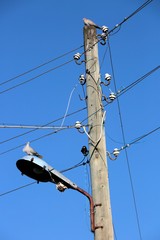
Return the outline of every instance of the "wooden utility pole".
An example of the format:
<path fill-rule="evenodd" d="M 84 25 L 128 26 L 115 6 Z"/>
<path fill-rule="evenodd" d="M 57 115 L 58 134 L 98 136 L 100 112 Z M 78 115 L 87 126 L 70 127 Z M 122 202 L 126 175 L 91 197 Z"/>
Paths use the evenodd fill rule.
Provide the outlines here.
<path fill-rule="evenodd" d="M 88 114 L 88 126 L 89 143 L 90 165 L 91 179 L 92 189 L 92 193 L 94 204 L 95 229 L 94 234 L 95 240 L 114 240 L 112 221 L 110 201 L 107 161 L 106 150 L 105 132 L 104 128 L 105 114 L 102 103 L 102 97 L 100 81 L 100 74 L 98 54 L 98 47 L 96 33 L 96 28 L 92 26 L 84 26 L 84 42 L 85 50 L 86 72 L 86 79 Z"/>

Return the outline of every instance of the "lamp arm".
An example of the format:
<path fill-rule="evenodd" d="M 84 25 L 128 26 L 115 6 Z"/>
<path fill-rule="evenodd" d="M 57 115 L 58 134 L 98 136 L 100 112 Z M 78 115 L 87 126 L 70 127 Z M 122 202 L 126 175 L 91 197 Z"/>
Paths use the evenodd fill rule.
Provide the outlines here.
<path fill-rule="evenodd" d="M 87 192 L 79 187 L 77 186 L 73 189 L 75 190 L 86 196 L 89 200 L 90 206 L 90 217 L 91 227 L 91 231 L 94 232 L 95 231 L 95 227 L 94 212 L 94 204 L 92 196 Z"/>

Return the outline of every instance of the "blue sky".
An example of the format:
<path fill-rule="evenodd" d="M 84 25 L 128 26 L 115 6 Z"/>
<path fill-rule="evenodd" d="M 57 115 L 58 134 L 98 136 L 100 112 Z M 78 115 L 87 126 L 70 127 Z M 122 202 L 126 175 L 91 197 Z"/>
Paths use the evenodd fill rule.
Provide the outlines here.
<path fill-rule="evenodd" d="M 83 53 L 83 16 L 91 19 L 99 25 L 106 25 L 111 29 L 145 2 L 143 1 L 111 0 L 96 2 L 83 0 L 78 2 L 72 0 L 55 2 L 48 0 L 19 1 L 1 0 L 0 5 L 0 29 L 1 33 L 0 44 L 0 89 L 1 125 L 44 125 L 52 121 L 54 126 L 60 126 L 65 119 L 63 126 L 74 126 L 76 121 L 81 121 L 87 117 L 87 111 L 84 110 L 63 119 L 69 102 L 68 114 L 72 113 L 85 107 L 85 102 L 80 100 L 79 95 L 83 98 L 83 92 L 78 79 L 80 74 L 84 74 L 85 70 L 84 64 L 79 66 L 72 61 L 60 68 L 60 65 L 69 62 L 77 52 Z M 67 190 L 63 193 L 58 192 L 53 184 L 49 183 L 34 184 L 8 194 L 2 194 L 35 181 L 25 176 L 22 177 L 16 166 L 16 161 L 25 155 L 22 150 L 26 142 L 31 141 L 34 148 L 44 156 L 44 160 L 60 171 L 75 165 L 83 159 L 81 152 L 82 146 L 88 144 L 87 134 L 81 134 L 74 128 L 64 130 L 46 137 L 40 138 L 53 130 L 40 130 L 31 132 L 20 137 L 19 135 L 29 131 L 28 129 L 1 128 L 0 141 L 1 174 L 0 179 L 1 184 L 0 189 L 1 223 L 0 238 L 4 240 L 51 239 L 84 239 L 93 240 L 93 235 L 90 231 L 89 211 L 88 200 L 80 194 L 71 190 Z M 159 31 L 160 13 L 160 4 L 159 0 L 155 0 L 146 7 L 123 24 L 118 32 L 110 37 L 110 47 L 113 66 L 109 54 L 108 45 L 98 45 L 102 80 L 104 80 L 104 73 L 109 72 L 114 77 L 117 88 L 121 90 L 159 65 L 159 49 L 160 35 Z M 112 152 L 115 147 L 120 148 L 124 145 L 120 120 L 121 115 L 126 143 L 130 143 L 160 126 L 160 116 L 159 109 L 160 95 L 159 70 L 157 70 L 119 98 L 120 112 L 116 101 L 106 107 L 106 144 L 108 152 Z M 140 230 L 143 240 L 160 240 L 159 223 L 160 203 L 160 192 L 159 185 L 160 181 L 159 140 L 160 135 L 159 131 L 155 131 L 126 149 L 129 163 L 138 215 Z M 130 178 L 125 151 L 122 151 L 116 161 L 107 160 L 108 164 L 113 223 L 116 235 L 115 240 L 136 240 L 140 239 Z M 87 191 L 91 191 L 89 172 L 89 166 L 85 165 L 66 172 L 65 176 Z M 55 58 L 61 56 L 66 53 L 68 54 L 12 81 L 11 79 Z M 113 81 L 109 87 L 102 89 L 107 97 L 111 91 L 115 91 Z M 48 73 L 36 78 L 38 75 L 57 67 L 58 68 Z M 35 77 L 35 79 L 17 87 L 15 86 Z"/>

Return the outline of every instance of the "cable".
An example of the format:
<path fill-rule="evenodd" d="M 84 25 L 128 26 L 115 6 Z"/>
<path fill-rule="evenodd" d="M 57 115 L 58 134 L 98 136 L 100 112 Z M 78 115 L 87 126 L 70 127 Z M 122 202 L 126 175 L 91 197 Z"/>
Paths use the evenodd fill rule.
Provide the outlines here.
<path fill-rule="evenodd" d="M 119 32 L 121 25 L 127 21 L 132 17 L 135 15 L 148 5 L 154 0 L 149 0 L 147 1 L 138 8 L 132 13 L 127 17 L 126 17 L 118 24 L 116 24 L 116 26 L 110 30 L 108 32 L 107 38 L 108 36 L 108 35 L 115 31 L 115 29 L 119 28 L 116 33 Z M 87 51 L 90 51 L 90 47 L 91 48 L 101 41 L 101 39 L 98 39 L 92 46 L 88 47 L 89 48 L 85 50 L 81 55 L 85 54 Z"/>
<path fill-rule="evenodd" d="M 17 188 L 11 190 L 3 193 L 1 194 L 0 195 L 1 198 L 3 196 L 11 193 L 17 191 L 21 189 L 32 185 L 38 182 L 34 181 L 34 182 L 27 184 Z"/>
<path fill-rule="evenodd" d="M 24 133 L 18 135 L 2 141 L 1 140 L 0 144 L 3 144 L 10 141 L 25 135 L 40 129 L 39 127 L 37 128 L 35 128 L 31 130 Z M 55 132 L 61 130 L 69 129 L 74 128 L 75 128 L 75 126 L 71 126 L 61 127 L 62 126 L 55 128 L 58 130 L 55 130 Z M 53 128 L 52 129 L 53 131 Z"/>
<path fill-rule="evenodd" d="M 145 2 L 145 3 L 130 15 L 124 19 L 121 23 L 117 24 L 113 29 L 109 31 L 109 33 L 113 32 L 117 27 L 119 27 L 130 18 L 140 11 L 154 0 L 152 0 Z M 49 70 L 44 73 L 41 74 L 20 84 L 18 84 L 1 92 L 0 93 L 1 94 L 12 89 L 17 87 L 30 81 L 34 80 L 34 79 L 43 75 L 46 73 L 47 73 L 59 67 L 61 66 L 59 66 L 57 67 Z M 51 60 L 47 63 L 43 63 L 45 64 L 39 65 L 39 66 L 28 71 L 13 78 L 1 83 L 0 85 L 2 85 L 13 80 L 30 72 L 38 68 L 47 64 L 53 60 Z M 26 186 L 28 186 L 37 182 L 33 182 L 33 183 L 25 185 L 19 188 L 9 191 L 8 193 L 15 191 L 17 191 L 17 190 Z M 1 196 L 5 194 L 8 194 L 6 193 L 0 195 Z M 19 147 L 19 146 L 15 148 L 13 149 L 15 149 Z M 99 108 L 98 112 L 100 110 Z M 1 156 L 2 154 L 2 153 L 0 154 Z M 65 64 L 61 65 L 62 66 Z M 143 136 L 144 137 L 147 135 Z M 21 146 L 23 146 L 22 144 Z"/>
<path fill-rule="evenodd" d="M 127 144 L 126 144 L 119 149 L 117 150 L 121 151 L 129 147 L 137 142 L 138 142 L 142 139 L 146 137 L 159 130 L 160 130 L 160 126 L 156 128 L 145 134 L 144 134 L 141 136 L 137 138 L 131 142 Z"/>
<path fill-rule="evenodd" d="M 84 157 L 80 162 L 75 165 L 71 167 L 60 171 L 60 173 L 61 173 L 72 170 L 78 167 L 86 165 L 88 163 L 88 159 L 85 163 L 84 161 L 86 157 L 85 155 Z"/>
<path fill-rule="evenodd" d="M 73 59 L 57 66 L 46 71 L 38 75 L 27 80 L 23 82 L 13 86 L 4 90 L 0 92 L 0 94 L 2 94 L 11 90 L 18 87 L 23 85 L 36 79 L 48 73 L 61 67 L 65 65 L 70 63 L 71 62 L 75 60 Z"/>
<path fill-rule="evenodd" d="M 86 134 L 90 140 L 94 143 L 96 143 L 100 141 L 102 136 L 103 131 L 103 127 L 104 121 L 106 115 L 106 111 L 104 111 L 102 118 L 101 126 L 101 130 L 100 135 L 98 139 L 96 141 L 92 139 L 86 130 L 85 126 L 83 126 L 83 129 Z"/>
<path fill-rule="evenodd" d="M 129 20 L 129 19 L 135 15 L 148 5 L 154 0 L 149 0 L 147 1 L 138 8 L 132 13 L 127 17 L 125 17 L 123 21 L 122 21 L 109 31 L 108 34 L 109 34 L 119 27 L 124 23 Z"/>
<path fill-rule="evenodd" d="M 146 78 L 152 74 L 160 68 L 160 65 L 159 65 L 153 69 L 138 79 L 126 87 L 119 92 L 121 93 L 118 93 L 118 96 L 120 96 L 125 93 L 132 88 L 142 81 Z"/>
<path fill-rule="evenodd" d="M 40 129 L 40 127 L 39 125 L 36 129 L 36 127 L 33 129 L 21 134 L 15 136 L 0 142 L 0 144 L 2 144 L 15 139 L 28 134 L 32 132 L 36 131 Z M 47 126 L 51 124 L 64 118 L 65 117 L 61 117 L 55 120 L 53 120 L 43 125 L 41 125 L 42 128 Z M 86 107 L 66 115 L 66 117 L 68 117 L 77 113 L 84 110 L 85 109 L 86 109 Z M 61 127 L 58 128 L 57 126 L 58 129 L 62 128 L 61 129 L 61 130 L 71 128 L 73 128 L 68 126 L 64 128 Z"/>
<path fill-rule="evenodd" d="M 159 65 L 153 69 L 141 77 L 135 81 L 133 82 L 129 85 L 123 89 L 122 90 L 118 90 L 116 94 L 117 99 L 118 98 L 122 95 L 128 91 L 132 88 L 134 87 L 146 78 L 152 74 L 160 68 L 160 65 Z M 81 123 L 85 122 L 87 119 L 91 117 L 95 114 L 103 108 L 101 108 L 99 109 L 93 113 L 89 116 L 82 120 Z M 109 105 L 109 103 L 107 103 L 103 106 L 105 107 Z"/>
<path fill-rule="evenodd" d="M 36 79 L 37 78 L 52 71 L 65 65 L 75 60 L 71 60 L 58 66 L 40 74 L 34 77 L 23 82 L 6 89 L 0 92 L 0 94 L 2 94 L 13 89 L 25 84 Z M 34 68 L 12 78 L 8 80 L 1 83 L 0 82 L 0 86 L 4 84 L 14 80 L 15 79 L 33 71 L 45 65 L 62 57 L 65 56 L 70 53 L 84 46 L 85 45 L 83 45 L 79 47 L 54 59 L 50 60 L 49 61 Z M 136 14 L 153 1 L 154 0 L 149 0 L 142 5 L 135 11 L 127 17 L 121 22 L 118 24 L 111 30 L 107 33 L 109 34 L 114 31 L 117 27 L 119 27 L 130 18 Z M 85 53 L 90 50 L 90 48 L 86 50 L 80 55 L 86 54 Z M 92 47 L 98 43 L 101 39 L 100 39 L 94 43 Z"/>
<path fill-rule="evenodd" d="M 116 29 L 119 28 L 116 33 L 120 30 L 121 25 L 127 21 L 132 17 L 142 10 L 144 8 L 154 0 L 149 0 L 147 1 L 138 8 L 132 13 L 127 17 L 125 17 L 123 21 L 122 20 L 119 24 L 115 24 L 117 25 L 109 31 L 108 30 L 108 34 L 107 36 L 111 33 Z M 97 40 L 93 45 L 88 47 L 89 48 L 85 50 L 81 55 L 81 56 L 87 52 L 88 51 L 90 51 L 90 48 L 94 47 L 95 45 L 99 43 L 102 39 L 101 38 Z"/>
<path fill-rule="evenodd" d="M 100 69 L 101 69 L 104 62 L 104 60 L 106 56 L 108 50 L 108 46 L 107 46 L 105 51 L 100 65 Z"/>
<path fill-rule="evenodd" d="M 24 146 L 26 144 L 22 144 L 20 145 L 19 145 L 15 147 L 9 149 L 3 152 L 0 152 L 0 155 L 3 155 L 7 153 L 15 150 L 19 148 Z M 53 132 L 48 134 L 42 135 L 41 137 L 34 139 L 31 141 L 29 142 L 33 142 L 39 140 L 43 138 L 51 135 L 58 132 L 57 131 L 57 130 Z M 69 114 L 68 113 L 66 117 L 68 117 L 82 111 L 86 109 L 86 107 L 85 107 L 81 109 L 80 109 Z M 58 119 L 50 122 L 42 126 L 44 126 L 48 125 L 54 122 L 62 119 L 64 117 L 62 117 Z M 24 135 L 34 131 L 39 130 L 39 127 L 38 129 L 34 129 L 27 132 L 22 135 Z M 11 140 L 15 139 L 16 138 L 17 138 L 23 134 L 19 134 L 21 135 L 18 135 L 14 137 L 13 136 Z M 10 141 L 9 139 L 7 140 L 4 141 L 7 142 L 5 141 Z M 59 131 L 64 129 L 62 128 L 63 129 L 59 129 Z"/>
<path fill-rule="evenodd" d="M 113 223 L 113 228 L 115 240 L 119 240 L 117 238 L 115 227 Z"/>
<path fill-rule="evenodd" d="M 2 129 L 3 128 L 7 128 L 12 129 L 10 128 L 17 129 L 33 129 L 46 130 L 57 129 L 58 127 L 58 129 L 61 127 L 55 126 L 48 126 L 34 125 L 22 125 L 22 124 L 20 125 L 16 124 L 18 125 L 14 124 L 10 125 L 6 124 L 0 124 L 0 128 Z M 61 128 L 65 128 L 67 127 L 63 127 Z"/>
<path fill-rule="evenodd" d="M 141 231 L 139 217 L 138 210 L 136 200 L 134 188 L 133 183 L 131 171 L 128 155 L 127 151 L 125 148 L 125 153 L 126 157 L 128 170 L 129 176 L 131 187 L 133 199 L 136 216 L 136 219 L 137 223 L 139 236 L 140 240 L 142 240 L 142 236 Z M 122 118 L 122 116 L 120 106 L 119 99 L 117 98 L 118 109 L 120 122 L 122 134 L 123 142 L 125 146 L 126 144 L 124 129 Z M 116 83 L 115 79 L 113 63 L 112 57 L 110 44 L 109 39 L 108 37 L 108 40 L 109 52 L 110 58 L 112 71 L 114 83 L 116 93 L 117 91 Z"/>
<path fill-rule="evenodd" d="M 129 146 L 130 146 L 134 144 L 144 138 L 159 130 L 160 130 L 160 127 L 158 127 L 149 132 L 145 134 L 140 137 L 139 137 L 130 143 Z"/>
<path fill-rule="evenodd" d="M 72 90 L 70 94 L 69 99 L 68 101 L 66 110 L 61 124 L 60 127 L 62 127 L 66 118 L 69 108 L 71 100 L 73 93 L 77 87 L 78 85 L 77 83 Z"/>
<path fill-rule="evenodd" d="M 81 48 L 82 46 L 83 48 L 83 45 L 79 47 L 74 49 L 59 56 L 46 62 L 35 67 L 25 72 L 20 74 L 5 81 L 0 83 L 0 87 L 1 86 L 16 79 L 29 73 L 34 71 L 35 70 L 36 70 L 48 64 L 61 58 Z"/>

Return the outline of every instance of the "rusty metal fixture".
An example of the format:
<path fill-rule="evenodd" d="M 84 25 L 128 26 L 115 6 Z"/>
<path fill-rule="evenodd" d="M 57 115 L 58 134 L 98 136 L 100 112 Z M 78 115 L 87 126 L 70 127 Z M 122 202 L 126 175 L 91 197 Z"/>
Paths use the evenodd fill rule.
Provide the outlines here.
<path fill-rule="evenodd" d="M 78 186 L 74 189 L 76 190 L 84 195 L 89 199 L 90 205 L 90 215 L 91 229 L 92 232 L 95 232 L 95 227 L 94 212 L 94 204 L 92 196 L 87 192 L 79 187 Z"/>

